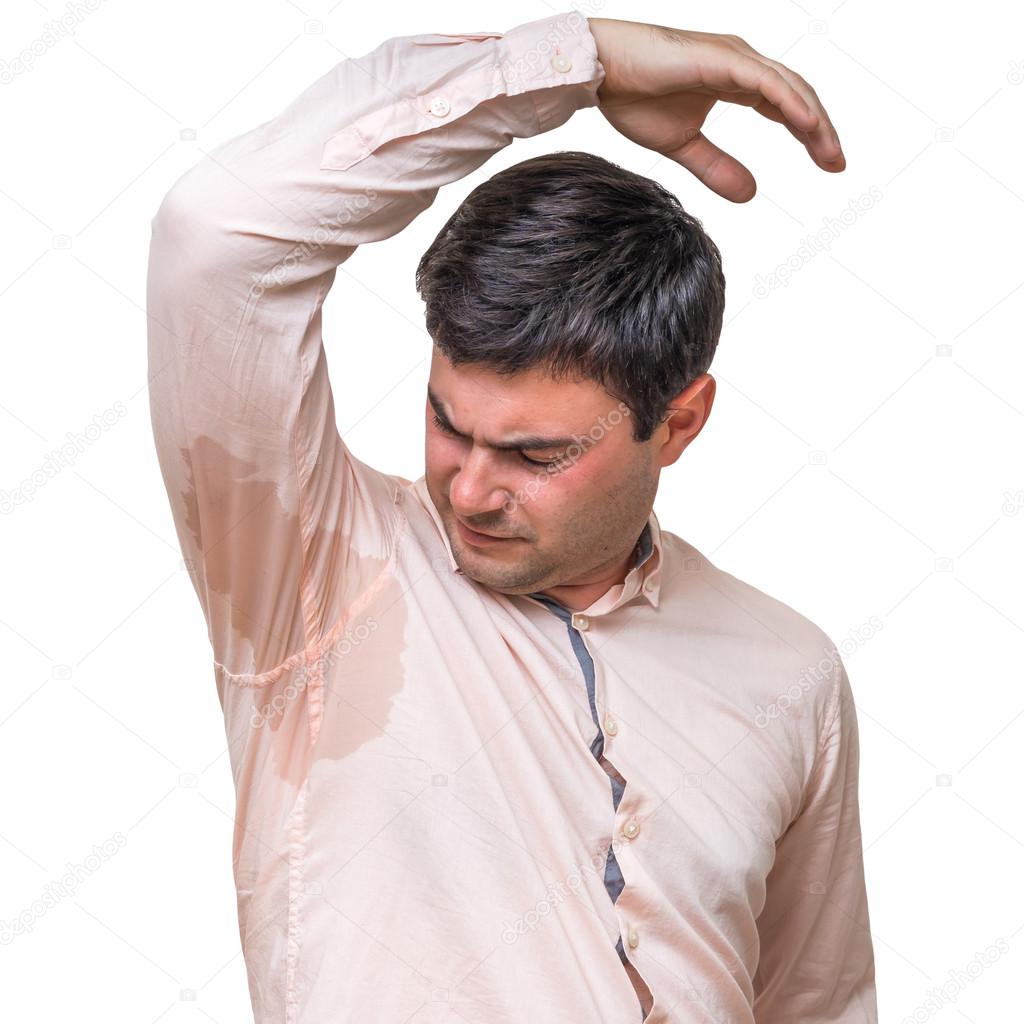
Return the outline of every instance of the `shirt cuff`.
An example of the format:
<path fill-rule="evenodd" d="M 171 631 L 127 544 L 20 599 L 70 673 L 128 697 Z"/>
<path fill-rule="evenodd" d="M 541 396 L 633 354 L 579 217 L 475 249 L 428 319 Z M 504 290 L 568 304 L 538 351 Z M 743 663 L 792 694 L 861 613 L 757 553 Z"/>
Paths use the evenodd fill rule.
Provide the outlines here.
<path fill-rule="evenodd" d="M 560 126 L 578 109 L 599 105 L 597 91 L 604 78 L 605 71 L 598 58 L 596 42 L 590 30 L 588 19 L 577 9 L 523 24 L 508 31 L 501 39 L 502 57 L 501 69 L 509 96 L 529 91 L 536 107 L 541 134 Z"/>

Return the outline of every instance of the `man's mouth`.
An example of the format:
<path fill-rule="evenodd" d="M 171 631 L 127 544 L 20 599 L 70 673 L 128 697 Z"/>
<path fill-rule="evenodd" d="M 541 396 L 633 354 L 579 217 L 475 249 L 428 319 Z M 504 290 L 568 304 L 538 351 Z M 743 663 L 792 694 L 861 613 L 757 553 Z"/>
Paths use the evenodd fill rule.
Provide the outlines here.
<path fill-rule="evenodd" d="M 484 533 L 476 530 L 468 526 L 464 523 L 456 516 L 457 527 L 463 539 L 469 543 L 479 546 L 484 546 L 496 544 L 522 538 L 511 536 L 502 536 Z"/>

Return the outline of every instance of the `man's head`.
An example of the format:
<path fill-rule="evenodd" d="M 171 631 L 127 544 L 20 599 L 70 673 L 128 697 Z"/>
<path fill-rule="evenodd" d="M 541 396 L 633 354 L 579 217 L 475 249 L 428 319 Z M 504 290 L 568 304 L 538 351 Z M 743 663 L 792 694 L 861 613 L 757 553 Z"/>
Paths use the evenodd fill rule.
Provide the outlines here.
<path fill-rule="evenodd" d="M 500 592 L 519 595 L 569 585 L 598 596 L 623 575 L 653 505 L 661 469 L 674 462 L 707 421 L 716 388 L 708 372 L 722 327 L 724 282 L 718 248 L 672 194 L 655 182 L 587 152 L 557 152 L 518 163 L 477 186 L 453 214 L 419 262 L 415 281 L 426 306 L 426 325 L 434 343 L 426 408 L 425 477 L 429 493 L 443 520 L 457 563 L 468 576 Z M 516 539 L 485 543 L 463 534 L 458 521 L 479 531 Z"/>

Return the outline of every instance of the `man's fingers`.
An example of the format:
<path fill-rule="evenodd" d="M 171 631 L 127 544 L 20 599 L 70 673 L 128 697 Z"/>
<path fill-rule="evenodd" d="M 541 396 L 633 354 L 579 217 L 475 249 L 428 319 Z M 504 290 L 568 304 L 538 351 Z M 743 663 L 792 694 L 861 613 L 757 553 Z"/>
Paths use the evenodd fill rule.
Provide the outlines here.
<path fill-rule="evenodd" d="M 753 57 L 733 51 L 728 60 L 709 61 L 701 66 L 701 77 L 706 86 L 719 94 L 721 99 L 729 100 L 729 93 L 740 92 L 759 94 L 776 108 L 793 127 L 809 132 L 818 127 L 819 118 L 792 84 L 772 66 Z"/>
<path fill-rule="evenodd" d="M 846 162 L 828 115 L 813 89 L 805 80 L 785 66 L 763 56 L 738 37 L 677 30 L 623 22 L 639 30 L 635 54 L 624 42 L 618 47 L 626 54 L 619 59 L 614 35 L 610 44 L 598 38 L 599 53 L 603 48 L 607 58 L 601 107 L 605 118 L 626 137 L 681 164 L 715 193 L 733 202 L 747 202 L 756 194 L 756 180 L 743 164 L 713 144 L 699 131 L 715 102 L 730 102 L 755 108 L 761 115 L 781 124 L 804 145 L 814 162 L 825 171 L 842 171 Z M 592 19 L 601 31 L 606 23 L 603 19 Z M 664 148 L 684 139 L 671 152 Z"/>
<path fill-rule="evenodd" d="M 821 155 L 820 147 L 814 144 L 810 133 L 794 128 L 778 111 L 775 107 L 766 101 L 762 100 L 753 105 L 753 109 L 766 118 L 781 124 L 806 148 L 808 154 L 816 164 L 824 170 L 831 172 L 837 172 L 845 169 L 846 163 L 845 158 L 840 149 L 838 158 L 828 158 Z M 834 151 L 829 149 L 830 154 Z"/>
<path fill-rule="evenodd" d="M 800 76 L 784 65 L 764 57 L 741 42 L 747 52 L 733 51 L 729 60 L 722 62 L 712 62 L 705 70 L 705 81 L 711 88 L 720 90 L 720 98 L 729 101 L 729 91 L 741 91 L 747 95 L 737 101 L 751 105 L 761 114 L 784 125 L 806 148 L 808 153 L 818 166 L 827 171 L 842 171 L 845 167 L 845 159 L 835 130 L 828 115 L 812 87 Z M 750 96 L 762 98 L 751 103 Z"/>
<path fill-rule="evenodd" d="M 676 150 L 667 152 L 664 155 L 680 164 L 696 176 L 703 184 L 722 197 L 734 202 L 747 202 L 756 194 L 756 183 L 752 174 L 744 165 L 699 133 L 692 139 Z"/>
<path fill-rule="evenodd" d="M 767 61 L 801 96 L 810 108 L 819 118 L 819 125 L 800 140 L 807 146 L 809 153 L 818 165 L 827 170 L 841 169 L 837 164 L 845 165 L 840 142 L 830 118 L 812 86 L 799 75 L 784 65 L 774 61 Z"/>

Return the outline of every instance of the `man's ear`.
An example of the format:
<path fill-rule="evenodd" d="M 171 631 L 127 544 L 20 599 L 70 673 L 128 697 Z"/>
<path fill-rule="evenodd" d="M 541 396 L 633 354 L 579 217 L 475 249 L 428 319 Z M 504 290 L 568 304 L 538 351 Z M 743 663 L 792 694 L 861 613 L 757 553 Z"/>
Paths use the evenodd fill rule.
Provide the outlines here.
<path fill-rule="evenodd" d="M 711 412 L 716 391 L 716 380 L 709 374 L 705 373 L 693 381 L 673 399 L 658 430 L 667 429 L 666 435 L 662 441 L 658 455 L 658 464 L 663 468 L 673 464 L 704 427 Z"/>

